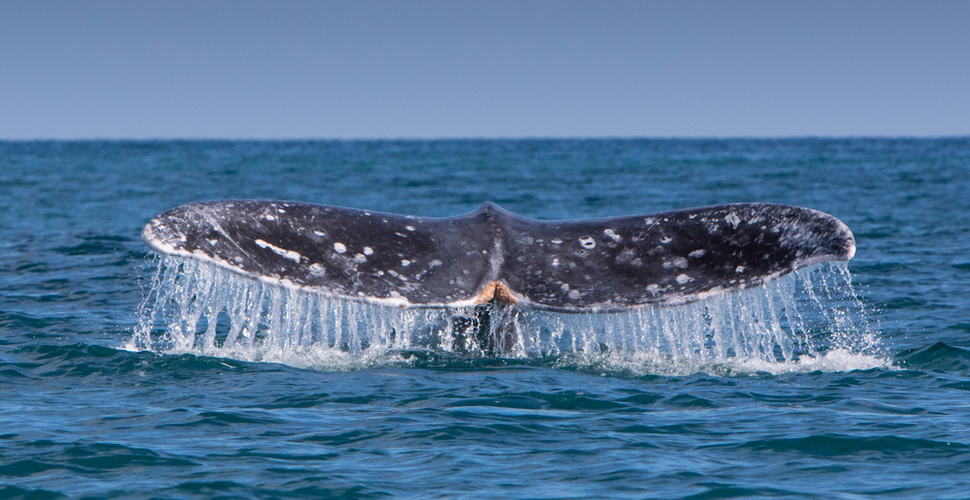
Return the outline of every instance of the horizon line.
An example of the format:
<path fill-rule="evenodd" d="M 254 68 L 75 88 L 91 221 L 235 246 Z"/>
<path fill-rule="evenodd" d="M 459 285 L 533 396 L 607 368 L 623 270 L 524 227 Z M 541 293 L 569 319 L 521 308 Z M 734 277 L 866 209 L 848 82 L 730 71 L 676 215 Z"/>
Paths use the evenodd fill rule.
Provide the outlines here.
<path fill-rule="evenodd" d="M 0 143 L 29 142 L 382 142 L 483 141 L 588 141 L 683 140 L 716 141 L 739 140 L 832 140 L 867 139 L 892 140 L 927 140 L 970 139 L 970 134 L 924 135 L 857 134 L 839 135 L 805 134 L 807 135 L 766 135 L 762 136 L 752 135 L 645 136 L 634 135 L 572 136 L 452 136 L 427 137 L 413 136 L 385 137 L 195 137 L 162 136 L 156 137 L 66 137 L 0 138 Z"/>

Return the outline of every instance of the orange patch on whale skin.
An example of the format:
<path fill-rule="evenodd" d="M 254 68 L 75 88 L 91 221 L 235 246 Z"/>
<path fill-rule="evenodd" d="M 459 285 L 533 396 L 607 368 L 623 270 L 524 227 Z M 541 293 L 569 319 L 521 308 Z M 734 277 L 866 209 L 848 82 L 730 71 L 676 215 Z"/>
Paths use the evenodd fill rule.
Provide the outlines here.
<path fill-rule="evenodd" d="M 492 281 L 486 285 L 482 291 L 475 297 L 474 304 L 482 304 L 490 302 L 494 300 L 510 305 L 515 305 L 518 301 L 513 295 L 511 290 L 503 283 L 499 281 Z"/>

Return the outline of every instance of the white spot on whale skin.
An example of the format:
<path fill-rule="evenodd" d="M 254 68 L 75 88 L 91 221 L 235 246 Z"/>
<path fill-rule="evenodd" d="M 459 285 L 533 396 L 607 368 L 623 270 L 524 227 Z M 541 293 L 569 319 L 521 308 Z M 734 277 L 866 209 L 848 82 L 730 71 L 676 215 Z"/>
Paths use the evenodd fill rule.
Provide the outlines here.
<path fill-rule="evenodd" d="M 646 291 L 650 292 L 652 294 L 656 294 L 659 292 L 660 288 L 658 284 L 651 284 L 646 287 Z"/>
<path fill-rule="evenodd" d="M 704 249 L 699 249 L 689 253 L 688 256 L 692 258 L 699 258 L 703 256 L 706 252 Z"/>
<path fill-rule="evenodd" d="M 367 259 L 365 255 L 360 253 L 356 253 L 354 257 L 354 260 L 359 263 L 363 263 L 367 262 Z"/>
<path fill-rule="evenodd" d="M 633 260 L 635 256 L 634 250 L 627 248 L 616 257 L 615 262 L 618 264 L 625 264 Z"/>
<path fill-rule="evenodd" d="M 365 246 L 363 249 L 363 253 L 366 257 L 367 256 L 373 255 L 374 252 L 372 248 L 370 247 Z"/>
<path fill-rule="evenodd" d="M 554 258 L 552 261 L 551 266 L 556 267 L 560 266 L 560 262 L 558 258 Z"/>
<path fill-rule="evenodd" d="M 725 221 L 732 225 L 732 227 L 736 229 L 742 220 L 733 212 L 731 212 L 725 217 Z"/>
<path fill-rule="evenodd" d="M 570 290 L 569 289 L 569 287 L 568 283 L 563 283 L 561 286 L 561 290 L 566 291 Z"/>
<path fill-rule="evenodd" d="M 678 257 L 670 261 L 663 262 L 662 267 L 665 269 L 675 268 L 680 269 L 686 269 L 688 266 L 688 260 L 682 257 Z"/>
<path fill-rule="evenodd" d="M 690 281 L 692 281 L 692 278 L 685 274 L 681 274 L 676 277 L 676 281 L 680 284 L 684 284 Z"/>
<path fill-rule="evenodd" d="M 549 241 L 553 244 L 558 245 L 562 244 L 563 241 L 560 239 L 553 239 Z"/>
<path fill-rule="evenodd" d="M 734 271 L 737 273 L 743 273 L 745 269 L 745 266 L 737 266 L 736 270 Z"/>
<path fill-rule="evenodd" d="M 579 238 L 579 242 L 582 247 L 588 249 L 592 249 L 596 247 L 596 242 L 592 237 L 588 236 L 583 236 Z"/>
<path fill-rule="evenodd" d="M 579 299 L 581 295 L 579 291 L 577 290 L 571 290 L 568 295 L 570 299 L 574 300 L 578 300 Z"/>
<path fill-rule="evenodd" d="M 671 242 L 672 241 L 672 237 L 668 236 L 665 236 L 660 239 L 660 243 L 665 244 L 667 244 Z"/>
<path fill-rule="evenodd" d="M 408 267 L 411 263 L 409 260 L 405 259 L 404 258 L 401 262 L 401 265 L 404 267 Z"/>
<path fill-rule="evenodd" d="M 622 242 L 623 238 L 617 234 L 616 235 L 615 231 L 609 228 L 604 230 L 604 235 L 608 237 L 617 243 Z"/>
<path fill-rule="evenodd" d="M 321 277 L 325 276 L 325 270 L 324 266 L 318 263 L 315 263 L 308 267 L 311 275 Z"/>
<path fill-rule="evenodd" d="M 261 239 L 256 239 L 254 243 L 258 246 L 262 248 L 268 249 L 281 256 L 289 260 L 299 263 L 302 256 L 298 253 L 294 251 L 290 251 L 273 245 Z"/>
<path fill-rule="evenodd" d="M 267 220 L 271 221 L 276 220 L 276 217 L 272 215 L 268 214 L 263 217 Z"/>
<path fill-rule="evenodd" d="M 339 242 L 335 242 L 333 246 L 334 249 L 337 253 L 342 254 L 346 252 L 347 250 L 346 246 L 343 243 Z"/>
<path fill-rule="evenodd" d="M 406 229 L 409 231 L 415 231 L 416 228 L 414 226 L 408 225 L 407 224 Z"/>
<path fill-rule="evenodd" d="M 321 237 L 325 236 L 325 232 L 317 230 L 315 230 L 314 229 L 313 234 L 319 237 Z"/>

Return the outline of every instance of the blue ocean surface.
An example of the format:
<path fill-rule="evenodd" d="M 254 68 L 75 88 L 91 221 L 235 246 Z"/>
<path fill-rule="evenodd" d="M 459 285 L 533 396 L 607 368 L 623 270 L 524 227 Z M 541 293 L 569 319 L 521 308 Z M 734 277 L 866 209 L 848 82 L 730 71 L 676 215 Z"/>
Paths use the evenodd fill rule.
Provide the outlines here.
<path fill-rule="evenodd" d="M 595 140 L 0 142 L 0 498 L 853 498 L 970 498 L 970 139 L 848 139 Z M 431 217 L 466 214 L 488 200 L 522 216 L 543 219 L 598 218 L 735 202 L 774 202 L 814 208 L 838 217 L 854 231 L 858 253 L 847 265 L 823 264 L 781 279 L 770 287 L 705 302 L 702 311 L 673 308 L 654 316 L 594 317 L 572 324 L 570 335 L 593 340 L 582 349 L 496 357 L 472 356 L 418 345 L 372 353 L 319 346 L 256 343 L 247 350 L 218 349 L 191 341 L 196 332 L 174 331 L 164 319 L 146 318 L 160 292 L 159 261 L 140 239 L 140 230 L 152 217 L 183 203 L 240 198 L 301 201 Z M 721 357 L 704 356 L 712 346 L 691 344 L 691 313 L 737 323 L 736 344 Z M 650 330 L 664 338 L 663 349 L 625 341 Z M 773 296 L 795 300 L 778 307 Z M 770 346 L 746 351 L 745 344 Z"/>

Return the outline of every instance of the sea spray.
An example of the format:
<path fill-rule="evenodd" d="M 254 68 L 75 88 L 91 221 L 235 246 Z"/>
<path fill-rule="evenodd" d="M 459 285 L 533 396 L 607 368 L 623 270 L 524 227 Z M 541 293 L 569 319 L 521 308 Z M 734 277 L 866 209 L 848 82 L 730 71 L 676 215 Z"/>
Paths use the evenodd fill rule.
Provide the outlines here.
<path fill-rule="evenodd" d="M 677 306 L 639 306 L 616 312 L 566 313 L 533 308 L 500 308 L 484 313 L 480 308 L 408 307 L 334 297 L 313 290 L 260 280 L 196 260 L 162 255 L 141 309 L 139 324 L 128 346 L 133 349 L 170 353 L 188 353 L 253 361 L 269 361 L 316 368 L 350 368 L 388 363 L 409 351 L 434 351 L 470 357 L 489 355 L 521 359 L 556 358 L 559 364 L 580 365 L 600 364 L 642 372 L 684 373 L 701 370 L 746 371 L 836 370 L 884 366 L 877 332 L 854 289 L 845 263 L 828 263 L 804 269 L 749 290 L 725 293 Z"/>

